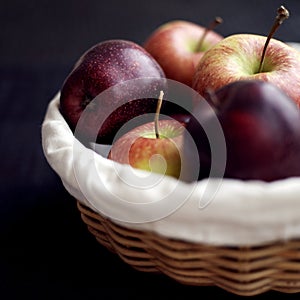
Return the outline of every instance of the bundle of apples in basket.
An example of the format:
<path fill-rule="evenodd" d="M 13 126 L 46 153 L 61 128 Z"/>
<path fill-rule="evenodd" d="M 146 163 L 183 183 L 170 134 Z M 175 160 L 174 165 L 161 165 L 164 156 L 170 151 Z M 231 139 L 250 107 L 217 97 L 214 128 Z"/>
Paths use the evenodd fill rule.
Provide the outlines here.
<path fill-rule="evenodd" d="M 172 21 L 157 28 L 141 47 L 132 41 L 110 40 L 101 42 L 84 53 L 64 82 L 61 90 L 49 105 L 42 129 L 44 153 L 51 166 L 61 178 L 65 187 L 78 201 L 83 220 L 99 242 L 118 254 L 125 262 L 142 271 L 160 271 L 182 283 L 196 285 L 216 285 L 239 295 L 254 295 L 271 289 L 287 292 L 300 292 L 300 201 L 298 197 L 300 190 L 300 52 L 293 47 L 273 38 L 278 27 L 290 14 L 282 5 L 278 10 L 275 22 L 268 37 L 251 34 L 236 34 L 224 38 L 212 30 L 222 21 L 219 17 L 207 28 L 185 21 Z"/>

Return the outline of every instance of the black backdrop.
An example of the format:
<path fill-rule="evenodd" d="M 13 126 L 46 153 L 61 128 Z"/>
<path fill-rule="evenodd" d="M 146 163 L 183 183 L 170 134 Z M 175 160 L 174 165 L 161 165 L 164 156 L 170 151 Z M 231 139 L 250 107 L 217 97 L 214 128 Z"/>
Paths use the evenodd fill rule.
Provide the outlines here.
<path fill-rule="evenodd" d="M 41 147 L 40 128 L 48 102 L 60 88 L 63 81 L 77 59 L 87 48 L 100 41 L 113 38 L 122 38 L 142 43 L 149 33 L 159 25 L 173 19 L 184 19 L 196 22 L 202 25 L 207 24 L 216 15 L 223 17 L 224 23 L 216 30 L 225 36 L 233 33 L 246 32 L 266 34 L 272 24 L 276 8 L 283 3 L 291 10 L 291 17 L 277 32 L 276 37 L 281 40 L 300 42 L 300 2 L 296 0 L 278 1 L 265 0 L 261 1 L 214 0 L 206 1 L 197 0 L 175 1 L 123 1 L 119 0 L 95 1 L 21 1 L 0 1 L 0 137 L 1 141 L 0 154 L 1 161 L 0 176 L 0 298 L 4 300 L 9 299 L 50 299 L 57 298 L 83 299 L 96 298 L 109 299 L 118 296 L 126 298 L 158 298 L 158 290 L 163 287 L 170 293 L 175 291 L 178 296 L 190 298 L 194 295 L 204 300 L 206 294 L 213 298 L 239 298 L 217 288 L 209 287 L 191 287 L 183 286 L 163 276 L 137 272 L 123 262 L 115 255 L 109 252 L 97 243 L 81 222 L 73 200 L 64 189 L 58 177 L 50 168 L 44 158 Z M 268 292 L 254 299 L 296 298 L 300 295 L 284 295 L 274 292 Z M 126 290 L 121 291 L 115 288 L 132 288 L 132 291 Z M 142 287 L 144 291 L 138 291 L 137 287 Z"/>

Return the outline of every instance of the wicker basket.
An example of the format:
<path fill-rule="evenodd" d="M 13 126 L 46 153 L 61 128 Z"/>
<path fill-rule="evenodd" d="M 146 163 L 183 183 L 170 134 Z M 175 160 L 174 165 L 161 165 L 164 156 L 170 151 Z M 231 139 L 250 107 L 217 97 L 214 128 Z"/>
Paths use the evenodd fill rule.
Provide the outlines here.
<path fill-rule="evenodd" d="M 284 243 L 280 242 L 257 247 L 219 247 L 185 242 L 167 238 L 148 232 L 130 229 L 120 226 L 98 214 L 77 201 L 78 208 L 81 213 L 81 218 L 98 242 L 119 255 L 123 261 L 140 271 L 149 272 L 161 272 L 181 283 L 186 285 L 209 286 L 214 285 L 235 294 L 246 296 L 256 295 L 271 290 L 275 290 L 286 293 L 293 293 L 300 292 L 300 240 L 295 240 Z"/>

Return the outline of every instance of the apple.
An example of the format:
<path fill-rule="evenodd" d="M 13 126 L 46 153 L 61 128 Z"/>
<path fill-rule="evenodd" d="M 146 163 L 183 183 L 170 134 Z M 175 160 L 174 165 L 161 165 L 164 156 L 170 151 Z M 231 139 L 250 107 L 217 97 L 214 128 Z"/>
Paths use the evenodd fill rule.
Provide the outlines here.
<path fill-rule="evenodd" d="M 192 87 L 203 97 L 208 90 L 214 91 L 231 82 L 239 80 L 251 79 L 261 80 L 273 83 L 284 91 L 291 98 L 295 101 L 298 106 L 300 105 L 300 55 L 299 51 L 284 43 L 278 40 L 271 38 L 278 26 L 282 23 L 283 19 L 288 17 L 288 11 L 283 7 L 278 9 L 276 21 L 268 37 L 254 34 L 239 34 L 228 36 L 208 51 L 205 54 L 199 63 L 193 79 Z"/>
<path fill-rule="evenodd" d="M 74 131 L 82 113 L 94 98 L 99 94 L 105 90 L 120 83 L 139 78 L 148 78 L 143 88 L 145 91 L 150 90 L 154 92 L 162 89 L 162 78 L 165 78 L 165 74 L 160 66 L 148 52 L 140 46 L 133 42 L 124 40 L 107 40 L 95 45 L 86 51 L 77 62 L 73 69 L 64 82 L 61 90 L 60 103 L 60 110 L 72 130 Z M 106 99 L 88 112 L 90 114 L 82 130 L 81 134 L 88 137 L 93 135 L 96 121 L 102 124 L 97 137 L 97 142 L 102 143 L 111 143 L 115 134 L 122 125 L 129 120 L 139 115 L 146 113 L 154 112 L 156 108 L 157 99 L 137 99 L 123 104 L 124 90 L 121 95 L 117 93 L 109 99 Z M 110 115 L 106 112 L 115 107 Z"/>
<path fill-rule="evenodd" d="M 191 22 L 180 20 L 176 20 L 163 24 L 155 30 L 144 43 L 144 48 L 153 56 L 163 69 L 167 78 L 175 80 L 185 84 L 191 86 L 194 73 L 197 65 L 204 53 L 223 38 L 222 36 L 213 31 Z M 221 22 L 221 18 L 216 18 L 216 20 L 213 24 L 210 29 L 217 24 Z"/>
<path fill-rule="evenodd" d="M 113 160 L 119 163 L 131 165 L 134 168 L 136 168 L 179 178 L 181 171 L 181 158 L 182 154 L 184 126 L 179 122 L 173 119 L 163 120 L 158 121 L 159 132 L 159 136 L 157 137 L 155 129 L 155 122 L 149 122 L 133 129 L 123 135 L 114 142 L 109 153 L 108 158 Z M 161 160 L 163 159 L 165 163 Z"/>
<path fill-rule="evenodd" d="M 280 88 L 300 106 L 300 85 L 297 83 L 300 82 L 300 53 L 290 46 L 280 41 L 273 39 L 271 40 L 266 53 L 265 63 L 262 70 L 258 71 L 262 49 L 266 40 L 264 36 L 245 34 L 237 34 L 226 38 L 213 48 L 206 53 L 198 65 L 193 81 L 193 87 L 200 95 L 204 96 L 207 90 L 216 90 L 229 83 L 237 80 L 254 79 L 271 82 Z"/>
<path fill-rule="evenodd" d="M 261 80 L 241 80 L 226 85 L 219 89 L 208 98 L 214 107 L 216 115 L 220 123 L 226 141 L 227 159 L 224 177 L 246 180 L 255 180 L 272 181 L 295 176 L 300 176 L 300 112 L 294 101 L 275 85 Z M 193 137 L 199 151 L 200 164 L 206 171 L 206 177 L 212 164 L 210 145 L 198 121 L 201 117 L 208 129 L 213 117 L 203 120 L 203 112 L 200 105 L 193 110 L 193 116 L 187 126 L 187 129 Z M 190 148 L 186 144 L 186 149 Z"/>
<path fill-rule="evenodd" d="M 136 168 L 179 178 L 181 174 L 182 161 L 181 160 L 182 154 L 184 125 L 174 119 L 159 120 L 163 99 L 164 93 L 161 89 L 158 99 L 155 114 L 154 121 L 138 126 L 124 134 L 114 142 L 109 153 L 108 158 L 122 164 L 126 164 L 130 165 L 134 168 Z"/>

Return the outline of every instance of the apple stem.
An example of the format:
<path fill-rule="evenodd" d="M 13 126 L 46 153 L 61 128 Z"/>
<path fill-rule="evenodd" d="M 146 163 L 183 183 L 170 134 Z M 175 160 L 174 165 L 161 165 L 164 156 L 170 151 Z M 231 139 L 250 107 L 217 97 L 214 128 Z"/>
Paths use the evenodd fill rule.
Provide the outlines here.
<path fill-rule="evenodd" d="M 215 17 L 214 21 L 212 21 L 208 27 L 206 27 L 197 45 L 195 50 L 196 52 L 200 52 L 202 48 L 203 44 L 204 41 L 208 33 L 209 32 L 215 29 L 216 27 L 217 26 L 223 22 L 223 19 L 219 17 Z"/>
<path fill-rule="evenodd" d="M 154 121 L 155 131 L 156 138 L 159 138 L 160 137 L 159 134 L 158 124 L 160 112 L 162 104 L 164 93 L 161 89 L 160 94 L 158 100 L 158 101 L 156 109 Z"/>
<path fill-rule="evenodd" d="M 275 21 L 271 29 L 264 46 L 262 54 L 258 71 L 258 73 L 262 72 L 264 64 L 265 56 L 268 45 L 271 39 L 277 30 L 283 22 L 285 20 L 289 17 L 289 12 L 284 6 L 280 6 L 277 10 L 277 15 L 275 19 Z"/>

